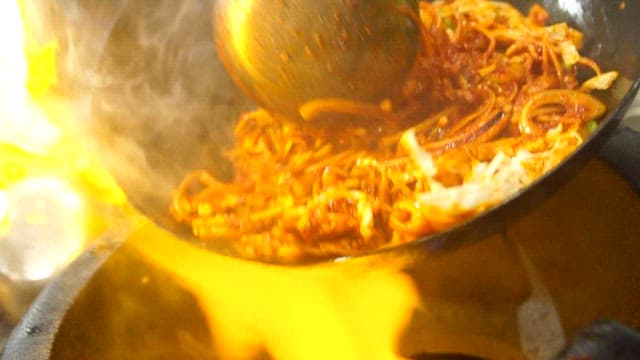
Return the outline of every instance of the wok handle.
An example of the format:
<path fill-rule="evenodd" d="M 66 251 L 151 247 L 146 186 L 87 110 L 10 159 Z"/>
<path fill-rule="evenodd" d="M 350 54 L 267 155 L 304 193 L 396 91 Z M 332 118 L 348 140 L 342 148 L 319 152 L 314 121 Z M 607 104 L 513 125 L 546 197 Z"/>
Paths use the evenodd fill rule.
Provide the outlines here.
<path fill-rule="evenodd" d="M 611 165 L 640 192 L 640 132 L 626 125 L 620 125 L 613 133 L 607 142 L 599 152 L 599 157 Z"/>

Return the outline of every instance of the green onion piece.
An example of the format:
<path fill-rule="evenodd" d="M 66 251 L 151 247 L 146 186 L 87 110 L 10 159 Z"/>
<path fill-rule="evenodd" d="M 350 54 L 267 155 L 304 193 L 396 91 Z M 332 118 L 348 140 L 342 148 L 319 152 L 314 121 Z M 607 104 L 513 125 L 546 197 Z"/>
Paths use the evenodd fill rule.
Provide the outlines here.
<path fill-rule="evenodd" d="M 444 22 L 445 26 L 451 30 L 455 30 L 456 26 L 455 22 L 449 17 L 445 17 L 447 18 L 444 18 Z"/>
<path fill-rule="evenodd" d="M 592 120 L 584 124 L 584 130 L 589 134 L 593 133 L 597 128 L 598 125 L 595 120 Z"/>

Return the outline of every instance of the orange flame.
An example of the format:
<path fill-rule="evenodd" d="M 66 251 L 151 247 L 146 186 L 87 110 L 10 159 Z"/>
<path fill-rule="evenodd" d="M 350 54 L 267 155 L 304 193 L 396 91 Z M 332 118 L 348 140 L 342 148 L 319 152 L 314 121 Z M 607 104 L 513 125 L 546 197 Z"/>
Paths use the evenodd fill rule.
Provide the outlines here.
<path fill-rule="evenodd" d="M 95 204 L 121 205 L 125 203 L 124 195 L 107 172 L 100 168 L 87 151 L 83 151 L 81 140 L 73 131 L 73 118 L 69 101 L 57 93 L 58 79 L 56 61 L 58 42 L 49 35 L 45 37 L 38 36 L 28 22 L 25 5 L 21 0 L 0 1 L 0 26 L 4 35 L 0 45 L 0 146 L 0 240 L 8 238 L 20 221 L 12 220 L 21 211 L 10 205 L 11 193 L 27 185 L 40 191 L 44 194 L 49 190 L 41 184 L 56 184 L 60 189 L 60 199 L 75 199 L 82 202 L 77 208 L 83 211 L 72 211 L 73 220 L 64 227 L 72 226 L 80 241 L 80 245 L 70 249 L 66 255 L 69 262 L 78 255 L 88 240 L 96 236 L 110 226 L 104 217 L 97 216 Z M 56 249 L 42 258 L 60 256 L 64 248 L 63 242 L 58 242 Z M 29 225 L 35 221 L 33 214 L 23 214 Z M 70 202 L 69 209 L 76 209 L 75 203 Z M 46 222 L 54 219 L 39 219 Z M 37 266 L 34 259 L 32 265 Z"/>
<path fill-rule="evenodd" d="M 224 359 L 250 359 L 263 351 L 280 360 L 310 359 L 399 359 L 395 351 L 398 338 L 407 325 L 412 311 L 418 304 L 418 295 L 409 277 L 401 272 L 388 269 L 361 269 L 344 267 L 338 264 L 296 268 L 273 266 L 224 257 L 198 248 L 186 242 L 177 240 L 148 223 L 129 239 L 151 262 L 170 271 L 197 296 L 207 316 L 217 349 Z"/>

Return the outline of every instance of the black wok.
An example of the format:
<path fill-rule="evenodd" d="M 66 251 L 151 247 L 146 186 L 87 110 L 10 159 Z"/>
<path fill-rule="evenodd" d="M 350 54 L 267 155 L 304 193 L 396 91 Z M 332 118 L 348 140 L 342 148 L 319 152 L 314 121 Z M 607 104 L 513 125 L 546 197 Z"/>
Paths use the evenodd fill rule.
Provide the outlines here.
<path fill-rule="evenodd" d="M 232 170 L 222 152 L 231 146 L 233 125 L 239 114 L 252 108 L 252 104 L 232 83 L 222 66 L 213 47 L 210 22 L 212 1 L 200 0 L 173 1 L 169 0 L 124 0 L 96 6 L 89 0 L 76 0 L 52 7 L 69 35 L 69 41 L 61 47 L 67 51 L 61 75 L 70 89 L 86 101 L 83 122 L 105 163 L 129 197 L 131 203 L 160 226 L 188 241 L 198 241 L 187 228 L 174 222 L 168 212 L 172 194 L 185 175 L 195 169 L 208 169 L 221 178 L 230 178 Z M 452 249 L 466 242 L 479 239 L 526 212 L 559 187 L 585 163 L 614 131 L 640 86 L 640 42 L 636 39 L 640 30 L 640 1 L 576 0 L 567 1 L 543 0 L 539 2 L 549 10 L 552 22 L 565 21 L 585 32 L 584 54 L 594 59 L 606 70 L 619 70 L 621 76 L 612 89 L 599 95 L 608 107 L 608 112 L 596 132 L 554 170 L 494 209 L 449 230 L 380 252 L 418 252 L 426 254 Z M 230 244 L 214 243 L 208 246 L 211 250 L 232 256 L 237 256 Z M 510 2 L 525 12 L 535 1 L 518 0 Z"/>

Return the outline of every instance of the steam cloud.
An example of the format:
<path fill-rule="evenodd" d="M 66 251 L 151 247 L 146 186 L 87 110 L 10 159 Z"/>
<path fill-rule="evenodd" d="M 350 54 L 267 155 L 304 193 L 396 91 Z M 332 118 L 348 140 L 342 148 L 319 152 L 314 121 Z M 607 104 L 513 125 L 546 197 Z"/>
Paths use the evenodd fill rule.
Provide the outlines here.
<path fill-rule="evenodd" d="M 63 84 L 76 94 L 76 113 L 90 143 L 95 145 L 99 154 L 134 204 L 161 224 L 172 227 L 166 214 L 172 193 L 186 173 L 195 169 L 208 169 L 218 176 L 229 178 L 231 167 L 223 156 L 223 151 L 231 147 L 233 123 L 240 113 L 250 108 L 250 103 L 235 87 L 218 59 L 213 45 L 211 20 L 212 2 L 204 0 L 151 0 L 98 2 L 87 0 L 73 0 L 42 7 L 57 20 L 54 30 L 61 44 L 60 72 Z"/>

